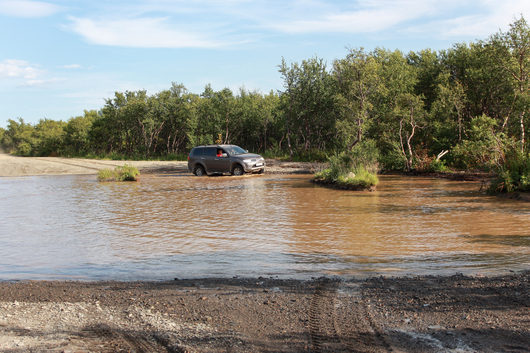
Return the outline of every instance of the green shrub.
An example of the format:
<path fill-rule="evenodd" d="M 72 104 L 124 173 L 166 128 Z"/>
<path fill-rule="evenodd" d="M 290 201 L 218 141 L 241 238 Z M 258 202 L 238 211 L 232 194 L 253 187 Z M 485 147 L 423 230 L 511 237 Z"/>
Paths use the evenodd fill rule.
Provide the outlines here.
<path fill-rule="evenodd" d="M 136 167 L 125 164 L 125 165 L 121 166 L 117 166 L 114 170 L 108 169 L 100 170 L 98 173 L 98 181 L 136 181 L 137 177 L 140 173 Z"/>
<path fill-rule="evenodd" d="M 513 143 L 502 133 L 496 133 L 497 122 L 491 118 L 484 115 L 473 118 L 471 122 L 471 128 L 468 134 L 468 138 L 462 141 L 452 149 L 452 157 L 454 166 L 458 168 L 469 170 L 483 170 L 487 171 L 494 170 L 503 158 L 504 150 Z"/>
<path fill-rule="evenodd" d="M 355 147 L 352 151 L 345 152 L 329 157 L 329 168 L 315 174 L 314 181 L 318 183 L 331 184 L 341 188 L 352 189 L 369 189 L 377 185 L 379 181 L 376 175 L 377 169 L 378 150 L 372 141 L 368 141 Z"/>
<path fill-rule="evenodd" d="M 496 168 L 497 175 L 490 185 L 489 189 L 489 193 L 508 192 L 523 191 L 527 192 L 530 191 L 530 152 L 522 152 L 516 148 L 512 148 L 506 153 L 504 163 Z"/>
<path fill-rule="evenodd" d="M 427 167 L 427 171 L 429 172 L 436 173 L 441 173 L 446 172 L 450 169 L 445 165 L 445 162 L 441 160 L 435 159 L 433 159 L 429 164 Z"/>

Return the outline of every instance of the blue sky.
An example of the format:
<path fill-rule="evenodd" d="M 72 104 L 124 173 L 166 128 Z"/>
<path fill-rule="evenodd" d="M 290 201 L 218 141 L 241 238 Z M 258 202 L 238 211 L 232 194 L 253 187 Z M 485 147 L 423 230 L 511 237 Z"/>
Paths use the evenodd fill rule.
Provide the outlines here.
<path fill-rule="evenodd" d="M 530 1 L 526 0 L 359 0 L 355 1 L 287 0 L 156 0 L 100 1 L 68 0 L 32 1 L 0 0 L 0 127 L 5 127 L 8 119 L 22 118 L 28 122 L 35 123 L 44 118 L 65 120 L 82 114 L 84 109 L 100 109 L 115 91 L 146 89 L 150 94 L 169 88 L 172 82 L 183 83 L 191 92 L 200 93 L 209 82 L 215 90 L 227 87 L 235 91 L 242 87 L 264 93 L 283 88 L 278 68 L 283 56 L 290 63 L 316 56 L 325 59 L 330 66 L 334 59 L 345 57 L 348 48 L 363 47 L 369 49 L 380 47 L 409 51 L 429 48 L 437 50 L 449 48 L 452 44 L 486 38 L 500 29 L 506 30 L 511 22 L 521 15 L 530 20 Z"/>

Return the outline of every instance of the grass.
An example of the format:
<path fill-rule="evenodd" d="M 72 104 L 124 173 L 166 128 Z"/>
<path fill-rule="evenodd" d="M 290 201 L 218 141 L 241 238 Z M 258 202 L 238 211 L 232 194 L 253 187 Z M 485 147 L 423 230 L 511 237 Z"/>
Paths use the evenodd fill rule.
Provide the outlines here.
<path fill-rule="evenodd" d="M 354 190 L 373 190 L 379 182 L 379 180 L 376 174 L 370 172 L 363 167 L 358 167 L 351 172 L 338 174 L 331 168 L 326 169 L 316 174 L 313 181 L 319 184 L 330 185 L 341 189 Z"/>
<path fill-rule="evenodd" d="M 124 166 L 117 166 L 114 170 L 110 169 L 103 169 L 98 172 L 98 181 L 137 181 L 137 178 L 140 174 L 136 167 L 125 164 Z"/>

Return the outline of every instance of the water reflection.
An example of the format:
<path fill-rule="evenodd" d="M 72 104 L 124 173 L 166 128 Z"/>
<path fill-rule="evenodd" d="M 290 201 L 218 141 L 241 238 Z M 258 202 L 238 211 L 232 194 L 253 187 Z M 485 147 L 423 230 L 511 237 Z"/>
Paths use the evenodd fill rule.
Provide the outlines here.
<path fill-rule="evenodd" d="M 0 179 L 0 279 L 23 278 L 156 279 L 179 277 L 275 275 L 289 277 L 301 277 L 325 274 L 346 275 L 368 273 L 412 274 L 416 273 L 493 272 L 529 268 L 530 204 L 480 195 L 479 183 L 393 176 L 383 176 L 377 192 L 347 192 L 318 187 L 309 182 L 306 176 L 195 177 L 189 176 L 144 176 L 139 183 L 98 183 L 92 176 L 73 176 Z"/>

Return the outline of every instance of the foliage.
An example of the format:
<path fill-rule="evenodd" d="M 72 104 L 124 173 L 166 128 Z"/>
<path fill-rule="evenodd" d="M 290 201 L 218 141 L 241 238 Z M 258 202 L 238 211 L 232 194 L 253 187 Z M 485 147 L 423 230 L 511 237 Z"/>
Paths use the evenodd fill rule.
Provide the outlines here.
<path fill-rule="evenodd" d="M 121 166 L 117 166 L 114 170 L 110 169 L 103 169 L 98 172 L 98 181 L 136 181 L 140 173 L 136 167 L 125 164 L 125 165 Z"/>
<path fill-rule="evenodd" d="M 426 171 L 434 173 L 440 173 L 447 172 L 449 169 L 446 165 L 444 161 L 440 159 L 433 158 L 431 162 L 429 163 L 427 168 Z"/>
<path fill-rule="evenodd" d="M 374 141 L 368 140 L 357 145 L 350 151 L 334 155 L 329 158 L 329 168 L 326 169 L 316 174 L 314 180 L 321 183 L 332 184 L 343 188 L 364 189 L 370 188 L 378 184 L 378 179 L 376 175 L 378 164 L 377 165 L 378 153 Z"/>
<path fill-rule="evenodd" d="M 455 146 L 453 150 L 454 162 L 455 165 L 467 170 L 474 169 L 484 170 L 488 171 L 493 169 L 500 161 L 503 155 L 504 147 L 508 143 L 505 137 L 502 133 L 494 133 L 498 123 L 492 118 L 483 115 L 472 119 L 470 128 L 468 132 L 468 138 Z"/>
<path fill-rule="evenodd" d="M 506 154 L 504 163 L 498 166 L 497 171 L 497 176 L 492 182 L 489 188 L 490 193 L 522 191 L 530 192 L 530 153 L 521 151 L 517 148 L 511 148 Z"/>
<path fill-rule="evenodd" d="M 406 54 L 381 48 L 367 51 L 362 48 L 348 50 L 344 57 L 334 60 L 329 68 L 324 60 L 315 57 L 296 63 L 281 62 L 279 69 L 284 88 L 277 92 L 262 93 L 243 89 L 235 92 L 227 88 L 215 90 L 208 84 L 200 94 L 190 92 L 181 84 L 173 83 L 170 88 L 153 94 L 142 90 L 117 92 L 97 111 L 88 111 L 65 122 L 43 119 L 35 125 L 25 123 L 23 119 L 9 120 L 0 142 L 6 152 L 27 156 L 63 155 L 68 156 L 98 156 L 115 159 L 164 159 L 186 156 L 192 146 L 216 142 L 236 144 L 269 157 L 279 157 L 294 160 L 322 160 L 327 156 L 354 153 L 356 146 L 368 140 L 376 147 L 380 166 L 386 170 L 441 170 L 448 168 L 495 170 L 504 163 L 504 152 L 515 145 L 523 152 L 530 149 L 528 119 L 530 108 L 530 27 L 522 16 L 513 22 L 506 32 L 499 31 L 486 39 L 468 43 L 458 43 L 442 51 L 423 50 Z M 442 162 L 433 160 L 441 151 L 450 151 Z"/>

